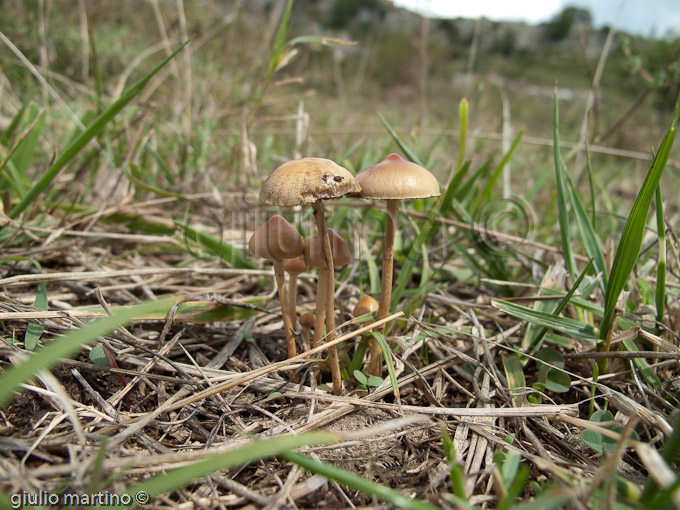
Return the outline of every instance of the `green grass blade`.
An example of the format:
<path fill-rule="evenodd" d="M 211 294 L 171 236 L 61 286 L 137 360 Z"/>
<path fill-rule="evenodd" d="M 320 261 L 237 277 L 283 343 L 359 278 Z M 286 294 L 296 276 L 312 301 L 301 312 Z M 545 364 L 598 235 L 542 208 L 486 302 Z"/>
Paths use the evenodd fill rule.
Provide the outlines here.
<path fill-rule="evenodd" d="M 566 334 L 589 341 L 596 342 L 598 337 L 596 329 L 592 326 L 576 320 L 564 317 L 558 317 L 552 314 L 536 310 L 511 302 L 500 300 L 492 300 L 492 306 L 516 318 Z"/>
<path fill-rule="evenodd" d="M 561 300 L 552 312 L 552 315 L 557 316 L 559 315 L 569 302 L 576 291 L 579 287 L 585 276 L 593 264 L 594 260 L 591 258 L 587 265 L 581 273 L 576 281 Z M 535 352 L 540 346 L 544 337 L 548 330 L 544 327 L 541 327 L 533 333 L 532 333 L 529 347 L 526 352 L 529 353 Z"/>
<path fill-rule="evenodd" d="M 600 284 L 603 294 L 606 290 L 607 278 L 607 270 L 603 252 L 602 252 L 600 244 L 592 222 L 587 214 L 571 178 L 568 173 L 564 173 L 567 178 L 567 186 L 578 229 L 586 252 L 593 262 L 594 267 L 596 272 L 601 274 Z"/>
<path fill-rule="evenodd" d="M 353 473 L 338 467 L 325 463 L 318 462 L 306 456 L 295 453 L 284 453 L 279 456 L 302 467 L 306 470 L 312 473 L 321 475 L 325 477 L 371 497 L 376 497 L 393 505 L 398 508 L 413 510 L 442 510 L 440 508 L 423 501 L 410 498 L 393 489 L 382 486 Z"/>
<path fill-rule="evenodd" d="M 517 355 L 513 355 L 511 356 L 502 358 L 503 365 L 510 393 L 517 404 L 521 405 L 526 404 L 526 398 L 525 394 L 526 390 L 526 382 L 521 361 Z"/>
<path fill-rule="evenodd" d="M 654 159 L 643 184 L 640 189 L 624 228 L 614 258 L 605 295 L 605 312 L 600 328 L 600 335 L 602 339 L 606 338 L 614 318 L 616 302 L 637 261 L 640 251 L 650 206 L 673 145 L 675 134 L 675 130 L 680 114 L 680 98 L 679 96 L 671 124 Z M 603 349 L 608 349 L 609 345 L 605 345 Z"/>
<path fill-rule="evenodd" d="M 78 351 L 82 346 L 96 341 L 99 337 L 136 318 L 152 312 L 161 310 L 165 311 L 169 310 L 176 297 L 171 297 L 114 311 L 111 316 L 96 321 L 70 333 L 59 339 L 53 341 L 38 350 L 19 365 L 10 367 L 6 371 L 0 378 L 0 405 L 5 404 L 11 397 L 14 391 L 22 384 L 33 378 L 35 374 L 56 364 L 60 358 L 66 358 Z"/>
<path fill-rule="evenodd" d="M 365 260 L 367 265 L 369 278 L 369 288 L 371 294 L 376 295 L 380 293 L 380 278 L 378 268 L 374 258 L 367 245 L 365 239 L 362 238 L 360 242 L 361 247 L 361 251 L 363 255 L 363 260 Z"/>
<path fill-rule="evenodd" d="M 493 189 L 505 166 L 506 166 L 524 134 L 524 130 L 520 130 L 520 131 L 513 141 L 511 146 L 503 157 L 500 163 L 491 175 L 483 191 L 478 196 L 470 210 L 475 211 L 483 202 L 491 200 Z"/>
<path fill-rule="evenodd" d="M 459 104 L 459 125 L 460 133 L 456 171 L 460 170 L 463 164 L 469 119 L 469 113 L 468 102 L 466 98 L 462 98 Z"/>
<path fill-rule="evenodd" d="M 397 402 L 400 400 L 400 395 L 399 388 L 396 376 L 396 373 L 392 359 L 392 353 L 384 335 L 374 331 L 370 333 L 374 337 L 381 348 L 383 356 L 390 380 L 395 398 Z"/>
<path fill-rule="evenodd" d="M 12 137 L 18 128 L 25 112 L 32 100 L 33 94 L 29 94 L 27 98 L 24 101 L 21 107 L 12 119 L 8 126 L 4 131 L 0 132 L 0 144 L 5 145 L 9 144 Z"/>
<path fill-rule="evenodd" d="M 38 196 L 48 189 L 52 182 L 62 169 L 95 137 L 100 134 L 108 123 L 144 88 L 154 75 L 170 61 L 189 41 L 179 46 L 173 53 L 166 58 L 144 77 L 125 91 L 118 99 L 101 113 L 60 155 L 45 173 L 28 191 L 24 198 L 7 214 L 11 219 L 15 218 L 35 201 Z"/>
<path fill-rule="evenodd" d="M 24 346 L 27 351 L 34 351 L 42 335 L 44 328 L 40 324 L 32 322 L 28 324 L 24 340 Z M 39 282 L 34 305 L 35 308 L 41 310 L 47 310 L 48 306 L 48 302 L 46 286 L 44 282 Z"/>
<path fill-rule="evenodd" d="M 143 493 L 151 500 L 164 493 L 170 492 L 218 471 L 248 464 L 261 459 L 277 455 L 282 455 L 291 450 L 305 446 L 328 444 L 339 441 L 341 437 L 330 432 L 315 431 L 295 436 L 287 436 L 268 439 L 258 439 L 240 448 L 217 454 L 205 459 L 151 478 L 140 483 L 126 490 L 125 493 L 131 495 L 134 502 L 136 494 Z M 115 506 L 106 506 L 97 508 L 113 509 L 120 508 Z"/>
<path fill-rule="evenodd" d="M 392 127 L 385 117 L 380 113 L 378 113 L 378 117 L 390 135 L 394 140 L 409 160 L 419 165 L 424 167 L 424 165 L 415 153 L 401 138 Z"/>
<path fill-rule="evenodd" d="M 0 164 L 0 177 L 2 177 L 3 172 L 7 167 L 11 175 L 6 177 L 17 194 L 22 197 L 25 194 L 24 183 L 26 172 L 18 169 L 15 164 L 14 157 L 20 151 L 24 144 L 29 142 L 31 134 L 38 123 L 44 124 L 44 110 L 33 119 L 33 120 L 20 135 L 8 153 Z"/>
<path fill-rule="evenodd" d="M 11 160 L 16 172 L 18 178 L 16 183 L 20 189 L 18 190 L 21 196 L 25 195 L 24 183 L 27 182 L 27 173 L 33 159 L 43 129 L 45 125 L 45 119 L 44 110 L 40 111 L 35 107 L 31 107 L 28 113 L 28 126 L 30 130 L 25 131 L 25 137 L 22 144 L 18 147 Z"/>
<path fill-rule="evenodd" d="M 554 162 L 556 183 L 558 214 L 560 229 L 560 233 L 563 256 L 565 261 L 565 266 L 570 275 L 574 278 L 576 274 L 574 257 L 571 247 L 571 241 L 569 217 L 567 209 L 567 196 L 565 191 L 564 178 L 565 169 L 563 160 L 561 156 L 558 125 L 559 125 L 559 111 L 557 94 L 555 92 L 554 101 Z"/>
<path fill-rule="evenodd" d="M 661 187 L 657 185 L 656 194 L 656 212 L 658 239 L 657 283 L 655 297 L 656 311 L 657 333 L 661 333 L 663 324 L 666 298 L 666 239 L 664 215 Z"/>
<path fill-rule="evenodd" d="M 186 224 L 174 221 L 175 224 L 184 229 L 188 239 L 195 241 L 211 253 L 219 257 L 225 262 L 235 268 L 246 269 L 258 269 L 258 266 L 239 249 L 226 242 L 217 239 Z"/>

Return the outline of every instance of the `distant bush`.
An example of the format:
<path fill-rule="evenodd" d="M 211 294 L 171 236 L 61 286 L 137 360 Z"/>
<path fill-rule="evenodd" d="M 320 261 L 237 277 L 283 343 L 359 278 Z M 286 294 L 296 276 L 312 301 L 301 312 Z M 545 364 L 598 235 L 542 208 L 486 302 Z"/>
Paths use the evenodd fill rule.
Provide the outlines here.
<path fill-rule="evenodd" d="M 592 16 L 589 10 L 571 6 L 564 9 L 554 18 L 546 24 L 544 28 L 544 35 L 547 40 L 554 42 L 558 42 L 566 38 L 569 34 L 575 22 L 581 22 L 589 25 L 592 24 Z"/>

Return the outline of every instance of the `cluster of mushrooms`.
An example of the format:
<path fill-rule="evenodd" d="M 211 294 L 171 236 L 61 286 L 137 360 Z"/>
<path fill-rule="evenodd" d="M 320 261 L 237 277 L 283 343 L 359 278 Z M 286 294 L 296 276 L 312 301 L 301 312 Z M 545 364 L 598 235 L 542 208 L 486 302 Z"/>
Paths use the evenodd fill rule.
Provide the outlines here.
<path fill-rule="evenodd" d="M 277 168 L 264 182 L 260 191 L 260 201 L 279 208 L 311 204 L 313 209 L 318 233 L 306 244 L 296 228 L 280 215 L 275 215 L 257 229 L 249 240 L 249 249 L 254 255 L 272 260 L 280 302 L 289 358 L 297 354 L 296 336 L 297 324 L 296 297 L 297 275 L 311 267 L 318 268 L 317 297 L 313 323 L 314 330 L 313 347 L 321 345 L 325 329 L 327 342 L 334 338 L 335 323 L 334 298 L 335 284 L 334 269 L 350 262 L 350 250 L 342 237 L 327 227 L 322 201 L 348 196 L 387 201 L 387 215 L 380 297 L 376 320 L 384 319 L 389 313 L 392 283 L 394 234 L 400 200 L 440 196 L 440 189 L 437 180 L 429 171 L 414 163 L 405 160 L 397 154 L 390 154 L 382 162 L 364 169 L 354 176 L 346 169 L 328 159 L 311 157 L 290 161 Z M 342 381 L 336 346 L 330 346 L 328 350 L 328 361 L 332 377 L 333 392 L 336 396 L 342 392 Z M 369 345 L 370 359 L 368 374 L 379 375 L 382 368 L 380 347 L 373 339 Z M 359 315 L 373 311 L 368 295 L 354 313 Z M 306 313 L 300 321 L 308 333 L 311 316 Z M 286 270 L 290 275 L 287 293 L 284 280 Z"/>

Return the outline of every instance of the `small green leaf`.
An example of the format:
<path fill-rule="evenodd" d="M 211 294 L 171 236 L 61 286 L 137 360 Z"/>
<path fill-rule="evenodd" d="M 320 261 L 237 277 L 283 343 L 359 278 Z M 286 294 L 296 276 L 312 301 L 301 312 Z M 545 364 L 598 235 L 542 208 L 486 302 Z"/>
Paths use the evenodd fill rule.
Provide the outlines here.
<path fill-rule="evenodd" d="M 366 385 L 370 387 L 378 387 L 382 384 L 384 380 L 382 377 L 376 376 L 370 376 L 367 381 Z"/>
<path fill-rule="evenodd" d="M 110 367 L 108 360 L 103 347 L 101 345 L 97 345 L 92 348 L 89 354 L 89 359 L 96 365 L 104 367 Z"/>
<path fill-rule="evenodd" d="M 358 370 L 354 370 L 353 374 L 355 378 L 359 383 L 365 385 L 363 386 L 367 386 L 368 380 L 367 376 L 362 372 Z"/>

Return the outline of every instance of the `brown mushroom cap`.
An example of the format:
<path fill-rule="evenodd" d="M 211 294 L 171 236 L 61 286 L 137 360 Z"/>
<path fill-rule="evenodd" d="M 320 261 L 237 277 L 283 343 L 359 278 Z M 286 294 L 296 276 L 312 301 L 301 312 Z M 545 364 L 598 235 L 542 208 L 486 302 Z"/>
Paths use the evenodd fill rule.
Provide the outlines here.
<path fill-rule="evenodd" d="M 351 256 L 349 248 L 345 240 L 332 229 L 328 228 L 328 232 L 333 258 L 333 263 L 335 268 L 341 267 L 347 264 L 351 261 Z M 323 253 L 322 253 L 320 237 L 316 234 L 305 248 L 304 255 L 305 260 L 310 267 L 324 267 Z"/>
<path fill-rule="evenodd" d="M 362 189 L 358 196 L 363 198 L 374 199 L 408 199 L 434 197 L 441 194 L 438 181 L 428 170 L 414 163 L 404 160 L 399 154 L 390 154 L 382 162 L 364 169 L 356 174 L 356 178 Z"/>
<path fill-rule="evenodd" d="M 304 313 L 306 314 L 301 315 L 299 320 L 300 324 L 304 327 L 309 328 L 313 327 L 314 325 L 315 320 L 313 314 L 309 312 Z"/>
<path fill-rule="evenodd" d="M 284 270 L 292 274 L 298 275 L 309 270 L 309 266 L 305 261 L 302 255 L 301 255 L 294 258 L 288 259 L 284 261 L 283 266 Z"/>
<path fill-rule="evenodd" d="M 370 295 L 366 295 L 358 301 L 353 310 L 353 316 L 356 317 L 377 311 L 379 307 L 378 302 Z"/>
<path fill-rule="evenodd" d="M 311 204 L 321 199 L 329 199 L 338 198 L 350 193 L 359 193 L 361 188 L 351 173 L 331 160 L 322 158 L 309 157 L 286 162 L 276 169 L 266 180 L 263 184 L 260 191 L 260 200 L 268 204 L 280 207 Z"/>
<path fill-rule="evenodd" d="M 284 260 L 298 257 L 304 250 L 304 243 L 300 234 L 286 219 L 279 215 L 274 215 L 257 229 L 251 237 L 248 244 L 249 251 L 255 255 L 264 258 L 272 260 Z"/>

